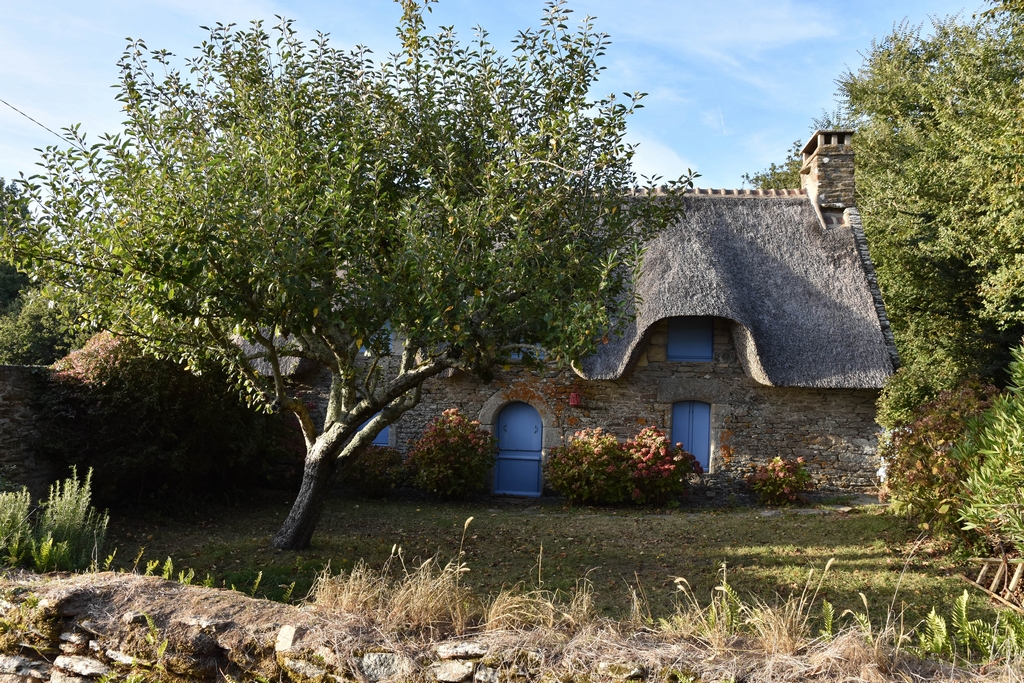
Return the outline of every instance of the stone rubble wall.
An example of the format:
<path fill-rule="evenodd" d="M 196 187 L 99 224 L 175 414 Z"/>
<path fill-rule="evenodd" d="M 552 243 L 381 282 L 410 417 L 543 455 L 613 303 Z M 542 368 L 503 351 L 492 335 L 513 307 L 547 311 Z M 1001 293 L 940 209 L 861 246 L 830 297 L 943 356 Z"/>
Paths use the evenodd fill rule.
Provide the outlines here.
<path fill-rule="evenodd" d="M 0 683 L 96 683 L 116 681 L 175 683 L 277 681 L 281 683 L 515 683 L 580 680 L 603 683 L 630 681 L 677 683 L 682 680 L 729 680 L 750 666 L 722 669 L 698 643 L 608 632 L 616 642 L 596 650 L 585 646 L 582 656 L 566 657 L 564 635 L 551 633 L 531 638 L 528 632 L 482 631 L 460 638 L 399 637 L 379 631 L 357 614 L 320 611 L 251 598 L 235 591 L 183 585 L 162 579 L 131 574 L 27 575 L 0 581 L 0 615 L 6 628 L 0 636 Z"/>
<path fill-rule="evenodd" d="M 48 368 L 31 366 L 0 366 L 0 475 L 18 485 L 27 486 L 35 498 L 44 496 L 52 480 L 51 465 L 37 455 L 37 446 L 42 427 L 38 402 L 47 382 Z"/>
<path fill-rule="evenodd" d="M 691 400 L 711 403 L 711 436 L 710 473 L 703 479 L 708 488 L 734 488 L 758 466 L 778 456 L 788 459 L 804 458 L 816 484 L 823 490 L 867 490 L 875 486 L 878 466 L 875 409 L 877 389 L 820 389 L 764 386 L 746 376 L 736 350 L 729 320 L 715 319 L 713 362 L 687 363 L 667 361 L 667 324 L 664 320 L 649 329 L 642 354 L 622 379 L 611 381 L 584 381 L 568 369 L 558 371 L 530 369 L 514 362 L 499 370 L 489 385 L 466 373 L 429 380 L 423 387 L 421 403 L 392 426 L 392 446 L 405 453 L 429 422 L 447 408 L 458 407 L 463 413 L 492 429 L 503 405 L 519 400 L 536 407 L 543 421 L 545 454 L 580 429 L 600 427 L 625 440 L 652 423 L 670 433 L 673 402 Z M 583 399 L 580 407 L 569 406 L 569 395 L 575 388 Z"/>

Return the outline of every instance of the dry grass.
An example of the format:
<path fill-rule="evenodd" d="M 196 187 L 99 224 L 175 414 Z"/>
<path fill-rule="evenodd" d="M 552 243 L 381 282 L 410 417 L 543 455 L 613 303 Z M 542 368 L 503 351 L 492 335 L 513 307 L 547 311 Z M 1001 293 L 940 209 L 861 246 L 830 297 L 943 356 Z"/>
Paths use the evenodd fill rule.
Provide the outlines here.
<path fill-rule="evenodd" d="M 630 618 L 619 621 L 602 616 L 593 607 L 591 583 L 583 578 L 572 591 L 553 591 L 519 585 L 501 591 L 489 601 L 477 600 L 460 580 L 466 568 L 458 560 L 442 565 L 434 559 L 408 569 L 401 562 L 399 550 L 380 572 L 359 564 L 346 574 L 320 576 L 313 594 L 313 609 L 358 613 L 381 633 L 419 635 L 420 648 L 429 649 L 439 636 L 471 637 L 488 644 L 491 652 L 514 653 L 504 667 L 536 667 L 552 680 L 615 680 L 633 673 L 657 681 L 744 680 L 753 683 L 802 680 L 871 682 L 953 680 L 992 683 L 1023 683 L 1024 652 L 1006 652 L 984 667 L 943 662 L 914 652 L 915 635 L 892 610 L 880 626 L 872 624 L 865 598 L 864 611 L 841 614 L 832 628 L 820 631 L 822 602 L 818 595 L 833 564 L 829 561 L 820 573 L 811 569 L 801 592 L 769 602 L 756 597 L 741 597 L 728 583 L 725 567 L 709 601 L 703 603 L 683 579 L 676 580 L 680 599 L 672 617 L 654 622 L 641 585 L 632 586 L 634 606 Z"/>
<path fill-rule="evenodd" d="M 418 634 L 433 638 L 465 633 L 470 625 L 479 622 L 484 612 L 482 604 L 459 580 L 467 568 L 459 562 L 449 562 L 442 566 L 435 558 L 408 569 L 405 565 L 399 548 L 378 572 L 360 561 L 351 571 L 333 575 L 328 567 L 318 578 L 311 593 L 312 601 L 318 608 L 361 615 L 383 632 Z"/>

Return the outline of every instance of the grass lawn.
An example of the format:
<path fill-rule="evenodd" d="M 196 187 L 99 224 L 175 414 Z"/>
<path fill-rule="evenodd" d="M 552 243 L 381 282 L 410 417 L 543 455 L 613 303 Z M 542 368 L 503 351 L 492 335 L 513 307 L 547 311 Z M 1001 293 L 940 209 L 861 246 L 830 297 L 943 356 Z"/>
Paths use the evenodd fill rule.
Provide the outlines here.
<path fill-rule="evenodd" d="M 450 504 L 416 500 L 377 501 L 336 496 L 329 501 L 311 549 L 300 553 L 275 551 L 268 540 L 288 512 L 292 497 L 282 492 L 267 492 L 229 506 L 182 507 L 178 512 L 113 515 L 107 549 L 118 548 L 113 567 L 132 570 L 136 554 L 145 549 L 137 571 L 143 571 L 147 561 L 173 559 L 175 577 L 180 570 L 194 569 L 197 583 L 209 574 L 215 584 L 251 592 L 259 571 L 263 575 L 255 594 L 279 600 L 294 581 L 293 599 L 305 596 L 316 574 L 329 564 L 333 572 L 350 569 L 359 558 L 379 569 L 398 545 L 408 567 L 435 556 L 443 562 L 456 557 L 465 519 L 473 517 L 465 541 L 466 582 L 481 596 L 518 583 L 552 589 L 568 589 L 585 576 L 593 583 L 597 609 L 610 616 L 623 616 L 630 608 L 630 586 L 641 586 L 655 618 L 669 614 L 677 601 L 673 577 L 686 577 L 701 600 L 706 602 L 725 562 L 729 581 L 743 596 L 752 594 L 769 601 L 802 589 L 810 567 L 820 571 L 831 557 L 836 561 L 824 584 L 823 595 L 841 610 L 851 608 L 864 611 L 858 592 L 867 595 L 873 619 L 883 619 L 899 584 L 896 607 L 905 602 L 908 625 L 912 625 L 935 605 L 945 614 L 964 587 L 944 546 L 934 542 L 917 544 L 917 529 L 871 505 L 848 513 L 802 514 L 794 509 L 769 517 L 759 508 L 654 511 L 631 508 L 570 508 L 560 502 L 492 499 Z M 990 616 L 983 600 L 975 598 L 975 614 Z"/>

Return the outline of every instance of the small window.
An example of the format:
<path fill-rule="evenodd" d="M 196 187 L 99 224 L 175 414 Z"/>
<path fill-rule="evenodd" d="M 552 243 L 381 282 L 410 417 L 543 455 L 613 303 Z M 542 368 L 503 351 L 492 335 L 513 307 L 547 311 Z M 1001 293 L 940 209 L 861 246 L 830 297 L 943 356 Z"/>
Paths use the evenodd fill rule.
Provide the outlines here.
<path fill-rule="evenodd" d="M 709 316 L 686 316 L 668 318 L 668 329 L 667 357 L 669 361 L 698 362 L 709 362 L 713 360 L 713 318 Z"/>
<path fill-rule="evenodd" d="M 372 442 L 372 445 L 385 447 L 390 445 L 390 425 L 387 425 L 379 432 Z M 361 425 L 360 426 L 360 430 L 364 428 L 372 419 L 368 420 Z"/>

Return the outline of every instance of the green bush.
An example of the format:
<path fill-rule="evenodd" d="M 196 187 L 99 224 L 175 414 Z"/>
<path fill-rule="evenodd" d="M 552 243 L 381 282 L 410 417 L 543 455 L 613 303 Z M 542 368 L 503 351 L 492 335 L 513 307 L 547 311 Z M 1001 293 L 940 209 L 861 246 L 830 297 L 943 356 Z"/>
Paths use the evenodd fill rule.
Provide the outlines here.
<path fill-rule="evenodd" d="M 77 473 L 73 468 L 71 477 L 51 486 L 48 499 L 41 504 L 34 523 L 32 519 L 31 497 L 27 490 L 0 493 L 0 539 L 3 565 L 12 566 L 25 565 L 31 559 L 32 566 L 38 572 L 83 570 L 95 565 L 102 555 L 109 515 L 97 511 L 91 504 L 91 470 L 82 483 L 77 478 Z"/>
<path fill-rule="evenodd" d="M 633 487 L 630 463 L 631 456 L 612 434 L 598 428 L 580 430 L 574 434 L 567 445 L 553 448 L 549 454 L 546 470 L 546 482 L 557 492 L 565 496 L 572 504 L 585 503 L 610 504 L 623 502 L 630 499 Z"/>
<path fill-rule="evenodd" d="M 50 385 L 42 402 L 47 426 L 43 433 L 43 452 L 58 464 L 96 471 L 94 497 L 106 507 L 127 506 L 171 494 L 176 502 L 183 496 L 219 495 L 226 489 L 256 485 L 289 484 L 287 467 L 295 479 L 300 475 L 304 448 L 296 427 L 287 421 L 291 415 L 268 415 L 249 410 L 236 395 L 228 391 L 224 374 L 213 367 L 198 377 L 173 362 L 145 355 L 131 342 L 102 333 L 54 365 Z"/>
<path fill-rule="evenodd" d="M 970 421 L 988 408 L 998 389 L 972 377 L 954 390 L 941 391 L 936 398 L 913 409 L 911 420 L 898 423 L 881 438 L 879 449 L 884 475 L 884 485 L 891 499 L 893 512 L 905 514 L 919 521 L 924 528 L 950 531 L 960 534 L 959 517 L 964 493 L 963 482 L 975 464 L 974 459 L 954 455 L 954 444 L 965 435 Z"/>
<path fill-rule="evenodd" d="M 1014 360 L 1010 363 L 1011 383 L 1006 393 L 994 397 L 989 408 L 970 423 L 966 436 L 953 449 L 952 457 L 965 474 L 960 490 L 962 497 L 958 512 L 964 530 L 981 533 L 993 547 L 1003 551 L 1014 549 L 1024 552 L 1024 347 L 1016 347 L 1012 353 Z"/>
<path fill-rule="evenodd" d="M 76 469 L 72 468 L 72 476 L 62 482 L 57 482 L 51 486 L 48 499 L 42 506 L 37 522 L 32 554 L 36 570 L 40 572 L 78 570 L 85 569 L 100 559 L 104 543 L 108 521 L 108 514 L 99 514 L 91 504 L 91 490 L 92 470 L 88 472 L 84 482 L 78 482 Z"/>
<path fill-rule="evenodd" d="M 695 456 L 683 449 L 680 443 L 673 445 L 668 437 L 654 425 L 643 429 L 632 439 L 626 442 L 624 447 L 629 457 L 629 468 L 633 488 L 631 494 L 632 501 L 640 504 L 651 503 L 662 505 L 685 492 L 687 485 L 686 475 L 699 474 L 703 471 Z"/>
<path fill-rule="evenodd" d="M 769 464 L 760 466 L 754 474 L 750 475 L 747 479 L 748 486 L 754 491 L 760 503 L 764 505 L 777 506 L 789 505 L 798 501 L 800 494 L 807 489 L 811 479 L 804 466 L 804 459 L 786 460 L 776 456 Z"/>
<path fill-rule="evenodd" d="M 29 290 L 23 292 L 0 312 L 0 364 L 23 365 L 49 365 L 86 341 L 84 337 L 71 328 L 68 318 L 64 315 L 36 290 Z"/>
<path fill-rule="evenodd" d="M 415 486 L 444 498 L 453 499 L 463 498 L 473 493 L 484 492 L 488 487 L 488 477 L 493 468 L 496 451 L 496 441 L 492 435 L 481 428 L 478 421 L 470 421 L 453 407 L 430 423 L 422 435 L 413 445 L 409 453 L 408 464 L 413 473 L 413 482 Z"/>
<path fill-rule="evenodd" d="M 32 548 L 33 536 L 31 522 L 31 496 L 25 488 L 18 491 L 0 493 L 0 552 L 2 556 L 0 562 L 9 566 L 19 566 L 29 555 Z"/>
<path fill-rule="evenodd" d="M 362 494 L 371 497 L 381 497 L 404 482 L 409 477 L 402 455 L 395 448 L 371 446 L 359 456 L 356 461 L 347 465 L 341 474 L 342 482 Z"/>

